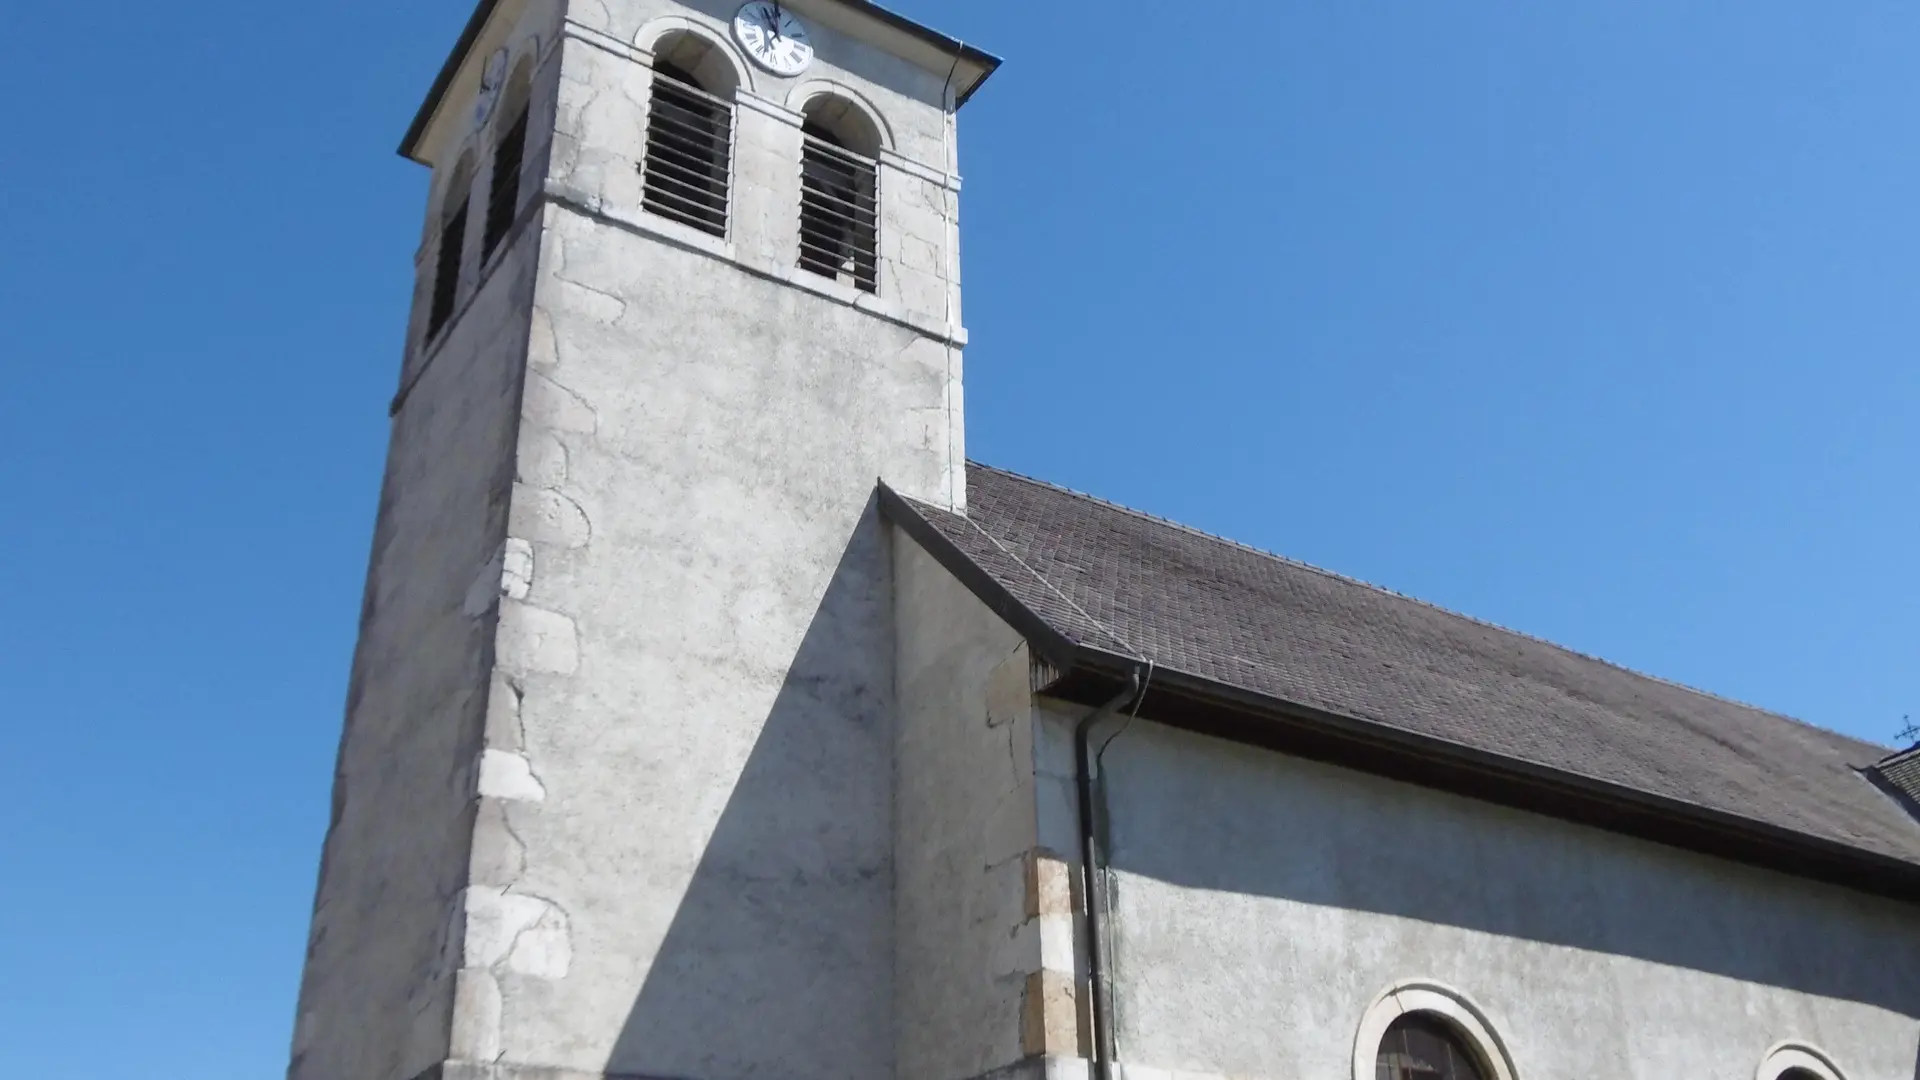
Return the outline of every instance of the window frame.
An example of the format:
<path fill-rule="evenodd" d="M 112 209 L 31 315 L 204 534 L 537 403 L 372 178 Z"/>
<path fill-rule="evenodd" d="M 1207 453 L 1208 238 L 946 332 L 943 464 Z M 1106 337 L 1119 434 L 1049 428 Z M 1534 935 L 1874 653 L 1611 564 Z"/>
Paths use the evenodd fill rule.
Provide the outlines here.
<path fill-rule="evenodd" d="M 880 294 L 882 221 L 879 160 L 848 146 L 824 126 L 809 122 L 802 127 L 798 237 L 795 265 L 804 272 L 873 295 Z"/>
<path fill-rule="evenodd" d="M 462 196 L 442 222 L 434 261 L 434 277 L 428 298 L 428 308 L 423 341 L 427 344 L 433 343 L 457 320 L 466 262 L 466 238 L 471 222 L 472 197 L 470 191 Z"/>
<path fill-rule="evenodd" d="M 1782 1080 L 1797 1070 L 1806 1072 L 1821 1080 L 1846 1080 L 1845 1074 L 1828 1054 L 1812 1044 L 1797 1040 L 1789 1040 L 1773 1045 L 1763 1057 L 1755 1075 L 1756 1080 Z"/>
<path fill-rule="evenodd" d="M 1396 1021 L 1411 1014 L 1423 1014 L 1441 1019 L 1475 1057 L 1486 1080 L 1520 1080 L 1507 1047 L 1484 1012 L 1462 992 L 1443 983 L 1422 979 L 1399 982 L 1379 994 L 1366 1010 L 1356 1031 L 1352 1064 L 1352 1080 L 1374 1080 L 1377 1059 L 1384 1038 Z"/>
<path fill-rule="evenodd" d="M 518 219 L 524 194 L 522 182 L 532 119 L 533 57 L 521 56 L 514 66 L 492 127 L 492 151 L 480 256 L 483 265 L 487 264 L 503 246 Z"/>
<path fill-rule="evenodd" d="M 732 238 L 738 150 L 738 118 L 734 102 L 700 84 L 696 73 L 665 60 L 655 60 L 650 69 L 648 111 L 643 134 L 644 148 L 639 170 L 641 177 L 640 208 L 646 213 L 725 242 Z M 693 156 L 688 147 L 698 148 L 703 133 L 710 142 L 709 175 L 703 180 L 679 155 Z M 671 116 L 662 109 L 663 104 L 722 130 L 704 133 L 682 116 Z M 703 184 L 717 185 L 718 190 L 702 189 Z M 666 124 L 680 128 L 678 134 L 669 130 Z M 713 110 L 706 116 L 699 115 L 704 108 Z"/>
<path fill-rule="evenodd" d="M 1422 1077 L 1431 1080 L 1486 1080 L 1482 1054 L 1469 1047 L 1451 1022 L 1430 1012 L 1416 1011 L 1403 1014 L 1392 1022 L 1384 1034 L 1375 1054 L 1375 1080 L 1415 1080 Z"/>

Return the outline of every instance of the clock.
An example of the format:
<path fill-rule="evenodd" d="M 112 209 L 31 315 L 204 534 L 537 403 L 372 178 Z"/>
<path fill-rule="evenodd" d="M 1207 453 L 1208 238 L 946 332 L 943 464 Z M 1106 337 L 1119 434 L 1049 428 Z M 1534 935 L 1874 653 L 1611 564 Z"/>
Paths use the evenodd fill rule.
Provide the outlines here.
<path fill-rule="evenodd" d="M 813 60 L 814 50 L 804 26 L 776 0 L 750 0 L 737 13 L 732 24 L 735 38 L 754 62 L 775 75 L 789 78 L 797 76 L 806 70 Z"/>
<path fill-rule="evenodd" d="M 490 57 L 483 71 L 474 109 L 474 122 L 476 127 L 483 125 L 488 121 L 497 105 L 506 81 L 509 56 L 507 48 L 502 47 Z"/>

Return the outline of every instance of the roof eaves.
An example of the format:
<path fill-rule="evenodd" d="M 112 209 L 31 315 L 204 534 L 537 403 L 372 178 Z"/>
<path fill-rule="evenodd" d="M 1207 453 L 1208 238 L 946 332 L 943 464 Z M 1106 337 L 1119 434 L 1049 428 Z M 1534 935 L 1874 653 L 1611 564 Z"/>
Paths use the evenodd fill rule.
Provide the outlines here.
<path fill-rule="evenodd" d="M 984 69 L 979 77 L 961 91 L 955 99 L 955 108 L 965 104 L 1003 63 L 1002 59 L 918 23 L 869 0 L 838 0 L 843 4 L 893 28 L 913 36 L 960 61 L 970 62 Z"/>
<path fill-rule="evenodd" d="M 398 151 L 403 158 L 419 162 L 415 155 L 418 143 L 425 133 L 466 56 L 480 36 L 501 0 L 481 0 L 456 43 L 440 70 L 427 96 L 410 125 Z"/>
<path fill-rule="evenodd" d="M 1703 853 L 1835 883 L 1909 902 L 1920 901 L 1920 864 L 1712 808 L 1371 721 L 1311 707 L 1175 669 L 1154 671 L 1142 714 L 1181 729 L 1282 752 Z M 1140 662 L 1128 656 L 1084 646 L 1078 650 L 1081 670 L 1109 681 L 1126 677 Z"/>
<path fill-rule="evenodd" d="M 1368 719 L 1304 704 L 1195 673 L 1163 666 L 1151 671 L 1142 713 L 1171 726 L 1705 854 L 1910 902 L 1920 902 L 1920 862 L 1866 847 Z M 1045 694 L 1082 704 L 1098 704 L 1143 667 L 1139 657 L 1076 637 L 1072 627 L 1057 626 L 1018 599 L 1017 591 L 1033 587 L 1033 596 L 1060 591 L 996 540 L 973 517 L 920 506 L 881 486 L 882 509 L 984 602 L 1022 633 L 1054 671 Z M 964 523 L 993 546 L 980 549 L 1003 567 L 984 566 L 927 515 L 941 515 Z M 1113 638 L 1095 620 L 1092 625 L 1102 638 Z M 1884 784 L 1876 769 L 1866 779 Z"/>

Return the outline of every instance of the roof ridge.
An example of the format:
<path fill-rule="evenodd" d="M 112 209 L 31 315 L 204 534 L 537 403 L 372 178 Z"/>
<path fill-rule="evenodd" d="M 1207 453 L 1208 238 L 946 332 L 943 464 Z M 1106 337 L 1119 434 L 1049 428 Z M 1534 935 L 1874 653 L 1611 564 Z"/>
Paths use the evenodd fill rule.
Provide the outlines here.
<path fill-rule="evenodd" d="M 1897 750 L 1877 764 L 1881 766 L 1903 764 L 1910 760 L 1920 760 L 1920 744 L 1904 750 Z"/>
<path fill-rule="evenodd" d="M 970 466 L 1086 501 L 1145 521 L 1217 543 L 1346 584 L 1389 596 L 1488 629 L 1555 650 L 1574 658 L 1602 665 L 1630 676 L 1795 724 L 1827 737 L 1842 739 L 1884 753 L 1893 749 L 1785 713 L 1652 674 L 1538 636 L 1456 610 L 1367 581 L 1196 528 L 1069 487 L 970 459 Z"/>

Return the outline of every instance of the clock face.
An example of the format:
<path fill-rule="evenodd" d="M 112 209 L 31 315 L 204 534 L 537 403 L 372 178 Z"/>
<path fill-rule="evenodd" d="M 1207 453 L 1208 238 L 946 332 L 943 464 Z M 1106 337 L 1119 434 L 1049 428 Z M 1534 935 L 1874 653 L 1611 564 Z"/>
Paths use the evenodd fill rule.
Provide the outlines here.
<path fill-rule="evenodd" d="M 503 47 L 490 57 L 483 71 L 474 111 L 475 126 L 486 124 L 498 102 L 506 80 L 509 56 L 507 49 Z"/>
<path fill-rule="evenodd" d="M 753 60 L 768 71 L 783 77 L 794 77 L 805 71 L 812 61 L 814 52 L 805 27 L 775 0 L 752 0 L 740 9 L 733 22 L 733 31 L 737 41 Z"/>

